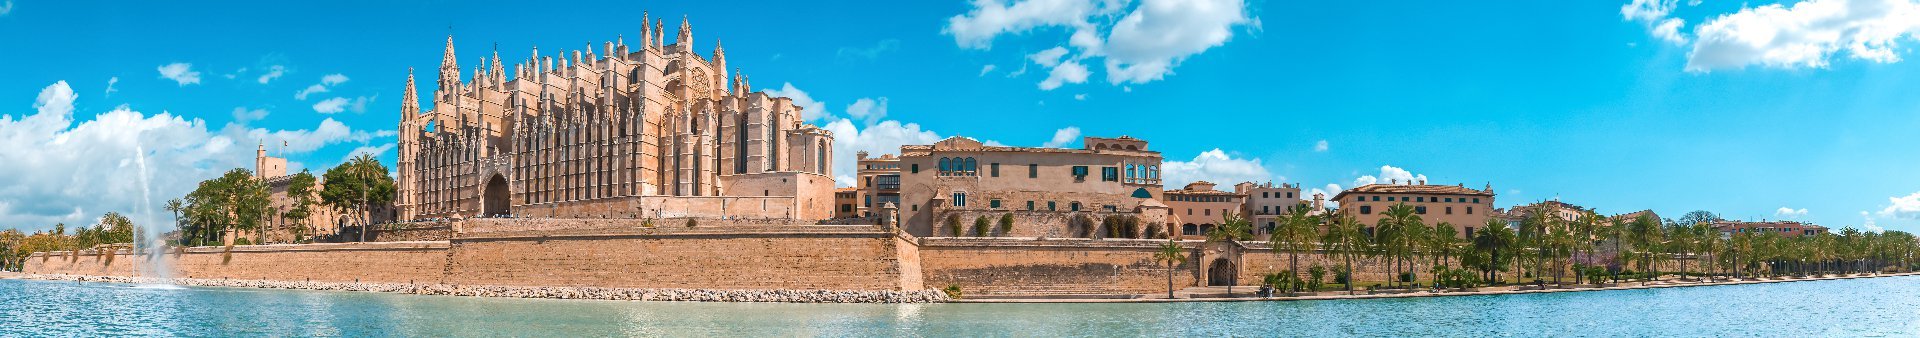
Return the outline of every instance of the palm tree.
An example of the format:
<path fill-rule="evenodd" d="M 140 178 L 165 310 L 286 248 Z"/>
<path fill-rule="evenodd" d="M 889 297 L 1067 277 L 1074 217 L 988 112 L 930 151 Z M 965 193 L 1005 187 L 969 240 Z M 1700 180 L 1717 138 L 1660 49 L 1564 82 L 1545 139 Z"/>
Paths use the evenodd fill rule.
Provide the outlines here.
<path fill-rule="evenodd" d="M 1467 259 L 1463 259 L 1463 264 L 1473 265 L 1485 275 L 1485 279 L 1490 283 L 1497 282 L 1497 271 L 1505 269 L 1507 263 L 1511 258 L 1511 250 L 1516 246 L 1515 241 L 1516 236 L 1511 228 L 1507 227 L 1505 222 L 1496 218 L 1489 218 L 1485 224 L 1485 228 L 1478 231 L 1474 234 L 1472 244 L 1472 255 L 1468 256 L 1475 258 L 1470 264 Z"/>
<path fill-rule="evenodd" d="M 1352 216 L 1345 214 L 1336 214 L 1335 218 L 1329 225 L 1326 233 L 1322 238 L 1322 243 L 1329 254 L 1338 251 L 1343 258 L 1348 279 L 1344 282 L 1346 290 L 1352 295 L 1356 277 L 1352 268 L 1352 258 L 1368 246 L 1368 237 L 1362 233 L 1362 226 Z"/>
<path fill-rule="evenodd" d="M 1646 273 L 1648 277 L 1642 279 L 1642 286 L 1657 274 L 1651 264 L 1651 256 L 1659 239 L 1659 222 L 1649 215 L 1643 214 L 1628 225 L 1627 232 L 1635 247 L 1635 251 L 1639 251 L 1642 255 L 1640 266 L 1642 273 Z"/>
<path fill-rule="evenodd" d="M 176 228 L 179 228 L 180 222 L 180 213 L 186 208 L 184 203 L 180 198 L 175 198 L 167 201 L 162 209 L 169 211 L 173 214 L 174 224 Z"/>
<path fill-rule="evenodd" d="M 1290 208 L 1280 217 L 1279 227 L 1269 236 L 1270 249 L 1277 253 L 1285 250 L 1289 256 L 1289 272 L 1297 281 L 1300 271 L 1297 258 L 1300 251 L 1312 249 L 1312 240 L 1315 230 L 1320 222 L 1317 216 L 1308 214 L 1311 208 L 1304 203 Z M 1292 287 L 1288 293 L 1293 293 Z"/>
<path fill-rule="evenodd" d="M 1430 255 L 1432 256 L 1434 266 L 1443 267 L 1450 265 L 1454 247 L 1458 241 L 1458 231 L 1450 222 L 1440 222 L 1433 227 L 1426 245 Z"/>
<path fill-rule="evenodd" d="M 1155 252 L 1154 259 L 1158 262 L 1164 262 L 1168 265 L 1167 274 L 1168 298 L 1173 299 L 1174 297 L 1173 278 L 1176 266 L 1185 262 L 1187 258 L 1184 254 L 1185 250 L 1176 240 L 1169 238 L 1167 242 L 1159 247 L 1159 251 Z"/>
<path fill-rule="evenodd" d="M 1251 225 L 1249 221 L 1237 214 L 1226 213 L 1222 224 L 1209 229 L 1206 235 L 1209 242 L 1222 242 L 1231 245 L 1237 245 L 1239 241 L 1251 239 Z M 1229 276 L 1227 291 L 1228 296 L 1232 296 L 1232 288 L 1237 282 L 1237 273 Z"/>
<path fill-rule="evenodd" d="M 1378 251 L 1391 261 L 1389 284 L 1392 285 L 1400 279 L 1401 265 L 1401 258 L 1410 253 L 1411 249 L 1408 245 L 1411 232 L 1409 228 L 1419 221 L 1414 208 L 1403 203 L 1399 203 L 1390 207 L 1376 223 L 1374 244 L 1379 247 Z"/>

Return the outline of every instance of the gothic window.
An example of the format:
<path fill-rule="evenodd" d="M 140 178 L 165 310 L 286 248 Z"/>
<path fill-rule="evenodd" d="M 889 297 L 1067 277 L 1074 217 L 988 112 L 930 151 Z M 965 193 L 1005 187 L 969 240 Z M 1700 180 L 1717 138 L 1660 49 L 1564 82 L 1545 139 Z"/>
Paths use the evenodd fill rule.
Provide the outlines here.
<path fill-rule="evenodd" d="M 738 122 L 734 131 L 735 133 L 736 150 L 735 159 L 735 171 L 738 175 L 746 173 L 748 150 L 747 145 L 748 125 L 747 114 L 739 114 Z"/>
<path fill-rule="evenodd" d="M 823 140 L 818 142 L 816 149 L 817 156 L 816 157 L 816 172 L 824 175 L 828 173 L 827 169 L 827 154 L 826 145 Z"/>
<path fill-rule="evenodd" d="M 949 158 L 942 157 L 938 163 L 938 167 L 939 175 L 946 175 L 950 168 L 950 162 Z"/>

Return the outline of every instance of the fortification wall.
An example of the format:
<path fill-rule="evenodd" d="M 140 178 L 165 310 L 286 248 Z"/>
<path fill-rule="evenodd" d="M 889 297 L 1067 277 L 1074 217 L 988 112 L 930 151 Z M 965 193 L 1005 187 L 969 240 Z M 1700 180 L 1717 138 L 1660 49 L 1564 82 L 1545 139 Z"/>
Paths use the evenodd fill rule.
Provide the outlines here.
<path fill-rule="evenodd" d="M 252 279 L 303 281 L 351 282 L 355 281 L 397 283 L 420 282 L 435 282 L 445 267 L 447 242 L 383 242 L 375 243 L 259 245 L 251 246 L 216 247 L 179 248 L 162 254 L 153 261 L 147 260 L 148 256 L 137 256 L 127 249 L 118 250 L 111 259 L 94 251 L 37 253 L 30 259 L 23 272 L 39 274 L 63 274 L 109 276 L 133 276 L 150 274 L 154 265 L 167 267 L 169 277 Z"/>
<path fill-rule="evenodd" d="M 1072 295 L 1077 294 L 1132 294 L 1166 292 L 1169 268 L 1152 258 L 1164 240 L 1122 240 L 983 238 L 922 238 L 919 255 L 927 288 L 957 286 L 968 296 Z M 1195 285 L 1201 252 L 1194 243 L 1187 243 L 1189 260 L 1173 269 L 1173 283 L 1176 289 Z"/>

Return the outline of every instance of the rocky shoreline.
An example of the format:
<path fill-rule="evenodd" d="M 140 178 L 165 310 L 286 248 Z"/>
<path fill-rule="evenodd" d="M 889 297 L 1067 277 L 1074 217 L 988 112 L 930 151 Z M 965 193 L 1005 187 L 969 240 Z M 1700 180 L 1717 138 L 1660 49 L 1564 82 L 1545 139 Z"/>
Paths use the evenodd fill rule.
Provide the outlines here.
<path fill-rule="evenodd" d="M 465 285 L 385 283 L 358 283 L 291 281 L 136 277 L 26 274 L 16 276 L 21 279 L 139 284 L 167 284 L 185 286 L 258 288 L 302 290 L 374 292 L 427 295 L 521 298 L 651 301 L 740 302 L 822 303 L 932 303 L 949 301 L 948 296 L 937 290 L 900 291 L 828 290 L 735 290 L 578 287 Z"/>

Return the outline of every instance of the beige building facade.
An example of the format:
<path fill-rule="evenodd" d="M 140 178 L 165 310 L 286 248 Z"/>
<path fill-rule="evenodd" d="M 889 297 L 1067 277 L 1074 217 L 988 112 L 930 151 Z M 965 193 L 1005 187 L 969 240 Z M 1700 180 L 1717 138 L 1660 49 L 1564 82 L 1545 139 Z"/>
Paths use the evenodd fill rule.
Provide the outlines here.
<path fill-rule="evenodd" d="M 684 18 L 675 40 L 668 44 L 663 23 L 643 25 L 639 46 L 612 41 L 556 55 L 540 54 L 509 67 L 495 54 L 465 76 L 457 61 L 452 36 L 447 41 L 430 110 L 423 110 L 410 73 L 402 104 L 399 147 L 397 205 L 400 220 L 483 217 L 827 219 L 833 213 L 832 134 L 801 119 L 801 110 L 789 99 L 751 90 L 747 76 L 729 70 L 724 49 L 716 42 L 710 54 L 696 53 L 691 26 Z"/>
<path fill-rule="evenodd" d="M 877 157 L 870 157 L 866 151 L 856 153 L 857 175 L 854 185 L 857 192 L 857 199 L 852 217 L 876 217 L 879 208 L 887 203 L 900 206 L 901 169 L 899 157 L 888 153 Z"/>
<path fill-rule="evenodd" d="M 1388 184 L 1370 184 L 1346 190 L 1333 197 L 1338 204 L 1338 212 L 1351 217 L 1370 228 L 1381 219 L 1389 207 L 1399 204 L 1405 204 L 1412 207 L 1425 224 L 1432 226 L 1444 223 L 1449 223 L 1460 237 L 1465 238 L 1478 229 L 1484 228 L 1488 219 L 1495 216 L 1493 208 L 1495 195 L 1489 185 L 1483 190 L 1468 189 L 1461 185 L 1428 185 L 1425 181 L 1400 183 L 1396 181 Z"/>
<path fill-rule="evenodd" d="M 901 224 L 911 233 L 922 236 L 935 235 L 941 219 L 951 215 L 970 221 L 976 217 L 1012 214 L 1021 220 L 1015 233 L 1036 233 L 1041 236 L 1062 237 L 1074 235 L 1060 230 L 1071 216 L 1082 215 L 1098 219 L 1107 215 L 1132 215 L 1144 223 L 1165 223 L 1166 206 L 1157 201 L 1162 193 L 1160 177 L 1161 154 L 1148 149 L 1146 141 L 1126 136 L 1116 138 L 1084 137 L 1082 149 L 988 146 L 971 138 L 953 137 L 928 145 L 905 145 L 898 157 Z"/>

